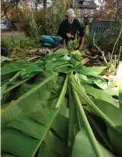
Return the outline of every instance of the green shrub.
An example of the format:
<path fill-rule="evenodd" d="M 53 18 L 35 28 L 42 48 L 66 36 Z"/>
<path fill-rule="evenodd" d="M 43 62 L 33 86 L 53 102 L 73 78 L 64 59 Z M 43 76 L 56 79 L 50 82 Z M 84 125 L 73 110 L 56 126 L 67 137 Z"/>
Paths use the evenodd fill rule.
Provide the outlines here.
<path fill-rule="evenodd" d="M 16 40 L 11 37 L 4 39 L 3 41 L 9 50 L 11 52 L 16 49 L 19 50 L 20 50 L 28 48 L 36 48 L 40 46 L 40 45 L 39 41 L 38 41 L 33 38 L 26 37 L 22 37 L 18 40 Z"/>
<path fill-rule="evenodd" d="M 106 33 L 103 34 L 101 38 L 102 38 L 102 42 L 100 44 L 101 49 L 106 53 L 104 54 L 108 54 L 109 51 L 111 53 L 113 49 L 113 47 L 117 39 L 121 29 L 122 23 L 119 25 L 118 24 L 115 28 L 111 28 L 108 30 L 104 32 Z M 116 46 L 115 51 L 114 53 L 117 54 L 119 53 L 120 46 L 122 46 L 122 35 L 121 35 L 118 41 Z"/>
<path fill-rule="evenodd" d="M 89 41 L 88 39 L 90 49 L 94 49 L 95 47 L 93 43 L 93 37 L 94 39 L 95 37 L 95 42 L 99 48 L 103 51 L 104 51 L 106 57 L 107 56 L 109 52 L 111 56 L 111 53 L 113 49 L 115 43 L 117 39 L 121 29 L 122 23 L 118 24 L 117 26 L 113 27 L 112 27 L 104 32 L 105 33 L 96 33 L 95 36 L 94 38 L 94 33 L 92 31 L 89 35 Z M 118 55 L 119 53 L 120 48 L 122 45 L 122 35 L 121 35 L 116 45 L 115 49 L 114 54 Z"/>
<path fill-rule="evenodd" d="M 46 10 L 46 14 L 44 15 L 43 13 L 42 17 L 43 16 L 41 20 L 40 21 L 42 28 L 44 28 L 47 34 L 56 34 L 59 26 L 62 21 L 63 19 L 64 21 L 66 10 L 67 10 L 67 6 L 65 1 L 59 0 L 60 1 L 54 0 L 53 3 L 53 5 L 49 8 Z"/>

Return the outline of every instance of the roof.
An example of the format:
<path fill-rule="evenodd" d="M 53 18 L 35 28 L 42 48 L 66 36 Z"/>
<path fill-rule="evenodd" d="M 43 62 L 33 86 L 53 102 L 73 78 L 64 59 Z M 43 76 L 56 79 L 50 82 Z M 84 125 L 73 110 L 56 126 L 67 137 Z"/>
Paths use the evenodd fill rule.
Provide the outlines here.
<path fill-rule="evenodd" d="M 96 3 L 92 0 L 76 0 L 76 5 L 77 3 L 78 8 L 83 8 L 86 9 L 84 8 L 89 9 L 96 9 L 97 7 Z"/>

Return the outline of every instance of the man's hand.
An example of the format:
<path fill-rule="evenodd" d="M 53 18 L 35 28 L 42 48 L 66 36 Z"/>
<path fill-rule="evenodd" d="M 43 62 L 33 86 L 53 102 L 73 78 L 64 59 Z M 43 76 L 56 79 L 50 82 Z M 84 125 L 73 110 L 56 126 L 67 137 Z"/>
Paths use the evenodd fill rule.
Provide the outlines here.
<path fill-rule="evenodd" d="M 74 38 L 74 36 L 72 34 L 68 33 L 65 35 L 69 38 Z"/>

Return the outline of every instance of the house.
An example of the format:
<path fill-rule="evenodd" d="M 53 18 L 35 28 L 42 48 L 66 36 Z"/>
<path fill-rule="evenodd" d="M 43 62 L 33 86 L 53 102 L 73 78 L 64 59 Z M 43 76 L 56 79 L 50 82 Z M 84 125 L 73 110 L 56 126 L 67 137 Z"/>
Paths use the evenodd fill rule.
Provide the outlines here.
<path fill-rule="evenodd" d="M 119 8 L 119 6 L 122 10 L 122 0 L 114 0 L 114 4 L 116 8 Z"/>
<path fill-rule="evenodd" d="M 95 0 L 69 0 L 70 5 L 71 3 L 75 5 L 77 7 L 77 11 L 78 19 L 82 22 L 85 15 L 90 15 L 91 19 L 92 18 L 95 16 L 96 12 L 97 5 L 96 4 L 94 1 Z"/>
<path fill-rule="evenodd" d="M 93 0 L 76 0 L 76 2 L 75 2 L 78 9 L 77 11 L 78 17 L 80 21 L 83 21 L 84 16 L 87 15 L 89 15 L 92 19 L 95 15 L 97 6 Z"/>

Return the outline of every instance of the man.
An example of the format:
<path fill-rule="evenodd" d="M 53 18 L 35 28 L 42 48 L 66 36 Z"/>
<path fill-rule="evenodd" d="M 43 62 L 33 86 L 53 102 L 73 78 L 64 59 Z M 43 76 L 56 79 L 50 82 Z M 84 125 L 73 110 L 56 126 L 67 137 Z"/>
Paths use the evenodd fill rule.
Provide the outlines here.
<path fill-rule="evenodd" d="M 65 41 L 66 43 L 70 40 L 74 40 L 76 36 L 78 36 L 82 37 L 83 35 L 84 30 L 83 29 L 80 24 L 80 22 L 74 17 L 76 17 L 73 9 L 69 8 L 71 9 L 68 9 L 66 14 L 67 18 L 61 23 L 59 27 L 58 32 L 57 34 L 62 37 Z"/>

